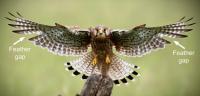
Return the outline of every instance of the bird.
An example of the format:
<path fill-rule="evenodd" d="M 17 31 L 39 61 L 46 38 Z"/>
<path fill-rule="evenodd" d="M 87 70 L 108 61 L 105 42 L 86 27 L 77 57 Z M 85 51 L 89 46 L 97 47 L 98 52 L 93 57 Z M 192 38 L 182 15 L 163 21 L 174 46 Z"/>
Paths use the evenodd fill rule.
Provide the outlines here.
<path fill-rule="evenodd" d="M 75 60 L 68 62 L 64 63 L 66 69 L 71 71 L 75 75 L 81 75 L 81 79 L 87 79 L 90 75 L 95 74 L 101 74 L 104 76 L 108 76 L 112 79 L 114 84 L 128 83 L 128 81 L 135 80 L 136 77 L 141 75 L 138 72 L 139 66 L 132 64 L 128 63 L 122 59 L 121 59 L 119 55 L 126 56 L 136 57 L 140 57 L 158 49 L 163 49 L 166 45 L 171 43 L 171 42 L 162 37 L 180 38 L 184 38 L 188 36 L 184 34 L 194 29 L 188 27 L 197 23 L 189 23 L 193 18 L 186 19 L 183 17 L 179 20 L 174 23 L 169 24 L 161 26 L 153 27 L 146 27 L 146 23 L 129 29 L 119 30 L 121 29 L 112 29 L 108 27 L 102 25 L 98 25 L 94 27 L 90 27 L 87 29 L 82 29 L 76 26 L 66 26 L 56 23 L 53 26 L 49 25 L 41 24 L 37 23 L 25 18 L 17 11 L 15 15 L 9 12 L 12 18 L 4 17 L 13 23 L 8 24 L 8 25 L 17 29 L 11 31 L 18 34 L 26 34 L 24 35 L 32 34 L 36 34 L 36 36 L 27 39 L 37 45 L 50 50 L 48 51 L 61 56 L 79 56 L 79 58 Z M 91 48 L 91 50 L 88 49 Z"/>

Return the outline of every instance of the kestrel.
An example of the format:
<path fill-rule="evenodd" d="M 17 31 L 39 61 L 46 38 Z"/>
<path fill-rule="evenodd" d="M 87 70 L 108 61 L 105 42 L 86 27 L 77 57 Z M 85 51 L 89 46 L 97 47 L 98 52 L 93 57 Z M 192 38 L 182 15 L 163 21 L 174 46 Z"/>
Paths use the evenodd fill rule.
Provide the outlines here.
<path fill-rule="evenodd" d="M 10 13 L 9 14 L 14 17 L 14 19 L 8 18 L 7 19 L 13 22 L 13 24 L 7 24 L 18 29 L 11 31 L 18 34 L 37 34 L 36 36 L 29 39 L 31 41 L 35 44 L 48 49 L 49 51 L 59 55 L 76 55 L 81 56 L 79 59 L 74 61 L 65 63 L 66 70 L 72 70 L 74 75 L 82 74 L 82 79 L 85 79 L 92 74 L 100 74 L 108 76 L 112 79 L 115 84 L 126 83 L 128 82 L 127 79 L 134 80 L 135 76 L 139 75 L 137 71 L 136 71 L 139 67 L 133 64 L 128 63 L 118 57 L 113 50 L 115 48 L 117 53 L 127 56 L 141 56 L 154 50 L 164 48 L 166 44 L 170 44 L 170 41 L 163 38 L 163 36 L 177 38 L 184 38 L 188 36 L 183 33 L 193 30 L 188 26 L 194 25 L 196 23 L 187 23 L 194 18 L 192 18 L 185 20 L 185 17 L 181 18 L 180 20 L 175 23 L 167 25 L 155 27 L 146 27 L 145 24 L 138 26 L 128 30 L 117 30 L 102 26 L 91 27 L 87 29 L 81 29 L 77 27 L 71 27 L 65 26 L 55 23 L 55 26 L 51 26 L 37 23 L 24 18 L 17 11 L 17 16 Z M 91 46 L 91 50 L 87 49 Z"/>

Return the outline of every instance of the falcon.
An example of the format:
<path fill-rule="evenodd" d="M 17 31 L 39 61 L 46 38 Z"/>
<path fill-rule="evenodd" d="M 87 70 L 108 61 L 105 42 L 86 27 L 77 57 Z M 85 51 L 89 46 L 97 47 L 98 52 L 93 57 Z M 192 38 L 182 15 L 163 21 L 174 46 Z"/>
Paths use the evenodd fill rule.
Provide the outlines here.
<path fill-rule="evenodd" d="M 119 58 L 116 53 L 126 56 L 140 57 L 154 50 L 159 49 L 165 48 L 165 45 L 170 44 L 170 42 L 162 37 L 166 37 L 179 38 L 184 38 L 188 36 L 184 34 L 192 30 L 189 26 L 196 24 L 194 23 L 187 23 L 193 19 L 193 18 L 188 19 L 182 18 L 178 21 L 174 23 L 162 26 L 154 27 L 148 27 L 144 24 L 127 30 L 117 30 L 113 29 L 100 25 L 95 27 L 91 27 L 87 29 L 81 29 L 77 27 L 71 26 L 64 26 L 57 23 L 53 26 L 41 24 L 32 21 L 24 18 L 24 17 L 16 11 L 16 15 L 9 13 L 13 18 L 4 17 L 13 23 L 7 25 L 16 28 L 13 32 L 19 34 L 36 34 L 36 36 L 28 39 L 36 45 L 40 46 L 47 49 L 51 52 L 63 56 L 80 56 L 80 58 L 71 62 L 65 62 L 65 68 L 72 71 L 74 75 L 81 75 L 83 80 L 92 74 L 101 74 L 104 76 L 108 76 L 112 79 L 115 84 L 126 83 L 130 80 L 135 80 L 135 77 L 140 75 L 136 70 L 140 68 L 136 65 L 130 64 Z M 87 49 L 91 47 L 91 50 Z"/>

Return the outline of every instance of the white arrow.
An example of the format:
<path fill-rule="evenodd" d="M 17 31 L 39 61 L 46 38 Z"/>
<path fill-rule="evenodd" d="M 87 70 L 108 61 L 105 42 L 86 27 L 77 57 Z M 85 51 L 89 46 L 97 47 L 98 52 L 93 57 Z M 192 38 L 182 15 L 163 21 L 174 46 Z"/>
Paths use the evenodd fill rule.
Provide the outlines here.
<path fill-rule="evenodd" d="M 183 49 L 184 49 L 186 48 L 177 41 L 174 41 L 175 45 L 176 45 L 182 48 Z"/>
<path fill-rule="evenodd" d="M 17 39 L 17 41 L 13 43 L 13 46 L 19 43 L 20 42 L 22 42 L 25 38 L 26 37 L 21 37 L 21 39 L 20 37 L 18 41 Z"/>

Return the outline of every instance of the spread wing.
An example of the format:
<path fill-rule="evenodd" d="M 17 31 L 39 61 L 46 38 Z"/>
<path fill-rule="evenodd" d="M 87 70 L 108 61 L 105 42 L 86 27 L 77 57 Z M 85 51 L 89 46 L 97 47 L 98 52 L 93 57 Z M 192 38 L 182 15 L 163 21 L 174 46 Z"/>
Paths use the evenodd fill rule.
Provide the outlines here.
<path fill-rule="evenodd" d="M 171 37 L 176 38 L 183 38 L 188 36 L 183 33 L 186 32 L 193 30 L 187 27 L 196 24 L 194 23 L 188 23 L 189 21 L 193 19 L 194 18 L 187 19 L 189 20 L 184 20 L 185 17 L 183 17 L 177 22 L 173 24 L 166 25 L 157 27 L 145 27 L 145 24 L 143 25 L 138 26 L 130 30 L 123 30 L 119 31 L 117 30 L 113 30 L 111 33 L 111 39 L 114 44 L 116 47 L 117 52 L 118 52 L 121 54 L 131 56 L 141 56 L 152 51 L 153 50 L 161 48 L 164 48 L 166 44 L 170 44 L 170 42 L 164 39 L 163 36 Z"/>
<path fill-rule="evenodd" d="M 88 31 L 86 30 L 81 30 L 74 27 L 66 27 L 59 24 L 55 23 L 55 26 L 51 26 L 47 25 L 39 24 L 35 22 L 33 22 L 24 18 L 18 13 L 16 14 L 19 16 L 12 15 L 14 14 L 9 13 L 10 15 L 14 17 L 14 19 L 8 18 L 6 16 L 6 19 L 10 20 L 14 24 L 7 24 L 18 29 L 12 31 L 15 33 L 22 34 L 38 34 L 38 35 L 29 39 L 31 41 L 35 44 L 45 48 L 49 49 L 50 52 L 61 55 L 81 55 L 86 52 L 87 52 L 88 45 L 90 44 L 90 35 Z"/>

